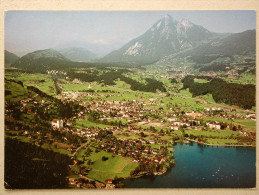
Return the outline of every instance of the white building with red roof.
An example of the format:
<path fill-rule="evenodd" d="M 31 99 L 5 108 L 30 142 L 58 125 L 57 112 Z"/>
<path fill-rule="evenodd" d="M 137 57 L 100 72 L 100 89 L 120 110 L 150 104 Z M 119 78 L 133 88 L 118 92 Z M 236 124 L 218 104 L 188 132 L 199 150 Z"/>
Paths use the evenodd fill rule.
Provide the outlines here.
<path fill-rule="evenodd" d="M 52 127 L 55 128 L 63 128 L 63 120 L 53 119 L 52 122 Z"/>

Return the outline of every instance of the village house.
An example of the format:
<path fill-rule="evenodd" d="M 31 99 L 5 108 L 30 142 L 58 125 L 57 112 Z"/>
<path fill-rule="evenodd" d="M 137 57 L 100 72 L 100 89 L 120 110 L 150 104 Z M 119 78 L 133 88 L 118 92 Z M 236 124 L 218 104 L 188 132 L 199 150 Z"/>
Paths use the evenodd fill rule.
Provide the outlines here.
<path fill-rule="evenodd" d="M 153 140 L 149 140 L 150 145 L 151 144 L 155 144 L 155 141 Z"/>
<path fill-rule="evenodd" d="M 200 120 L 196 119 L 189 119 L 189 120 L 193 126 L 194 124 L 197 125 L 201 124 Z"/>
<path fill-rule="evenodd" d="M 204 107 L 205 112 L 206 111 L 210 111 L 212 109 L 209 107 Z"/>
<path fill-rule="evenodd" d="M 196 117 L 200 117 L 204 115 L 201 113 L 197 113 L 193 111 L 187 111 L 185 114 L 188 116 Z"/>
<path fill-rule="evenodd" d="M 246 113 L 246 118 L 251 118 L 251 119 L 256 117 L 256 114 L 254 113 L 248 113 L 247 115 Z"/>
<path fill-rule="evenodd" d="M 168 118 L 168 121 L 171 122 L 177 121 L 177 118 L 175 117 L 173 118 Z"/>
<path fill-rule="evenodd" d="M 108 178 L 108 180 L 107 178 L 105 182 L 108 184 L 112 184 L 113 183 L 113 179 Z"/>
<path fill-rule="evenodd" d="M 173 130 L 179 130 L 180 127 L 178 126 L 170 126 L 170 129 Z"/>
<path fill-rule="evenodd" d="M 181 124 L 181 122 L 179 121 L 174 121 L 173 124 L 175 126 L 180 126 Z"/>
<path fill-rule="evenodd" d="M 74 178 L 69 178 L 69 182 L 71 185 L 75 185 L 76 183 L 76 179 Z"/>
<path fill-rule="evenodd" d="M 63 120 L 53 119 L 51 124 L 53 128 L 58 128 L 56 129 L 60 128 L 63 128 Z"/>
<path fill-rule="evenodd" d="M 104 184 L 100 182 L 95 181 L 95 185 L 97 189 L 102 189 L 106 187 L 105 184 Z"/>
<path fill-rule="evenodd" d="M 115 189 L 115 185 L 113 184 L 106 184 L 105 190 L 106 189 Z"/>
<path fill-rule="evenodd" d="M 212 128 L 220 130 L 221 128 L 221 126 L 219 122 L 207 122 L 206 124 L 209 128 L 214 129 Z"/>
<path fill-rule="evenodd" d="M 218 111 L 222 110 L 222 108 L 214 106 L 212 107 L 212 111 Z"/>
<path fill-rule="evenodd" d="M 68 120 L 67 120 L 66 124 L 67 126 L 71 126 L 72 125 L 72 121 Z"/>

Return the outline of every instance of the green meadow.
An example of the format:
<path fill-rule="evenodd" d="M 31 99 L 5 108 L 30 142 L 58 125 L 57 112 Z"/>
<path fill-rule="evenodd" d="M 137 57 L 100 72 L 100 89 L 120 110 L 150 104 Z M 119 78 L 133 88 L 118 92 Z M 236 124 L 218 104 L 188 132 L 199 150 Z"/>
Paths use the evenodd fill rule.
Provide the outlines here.
<path fill-rule="evenodd" d="M 254 121 L 250 119 L 235 119 L 234 122 L 235 123 L 247 128 L 248 128 L 255 131 L 256 129 L 256 121 Z"/>
<path fill-rule="evenodd" d="M 235 139 L 207 139 L 206 143 L 215 145 L 219 145 L 234 144 L 238 144 L 238 141 Z"/>
<path fill-rule="evenodd" d="M 84 120 L 76 120 L 75 123 L 75 127 L 81 128 L 92 127 L 96 127 L 103 128 L 110 127 L 110 125 L 106 125 L 92 122 L 88 120 L 87 116 L 86 115 Z"/>
<path fill-rule="evenodd" d="M 84 165 L 85 166 L 92 169 L 88 174 L 87 177 L 100 181 L 105 183 L 105 180 L 109 178 L 114 179 L 116 175 L 118 178 L 120 177 L 127 178 L 125 177 L 130 177 L 130 172 L 135 169 L 138 165 L 138 163 L 134 163 L 131 159 L 118 156 L 115 156 L 110 153 L 103 151 L 96 153 L 94 148 L 90 147 L 93 150 L 89 156 L 85 158 Z M 82 160 L 83 158 L 84 152 L 88 149 L 82 149 L 78 152 L 77 159 Z M 90 165 L 86 163 L 89 159 L 90 160 L 94 163 Z M 104 156 L 109 159 L 104 161 L 103 162 L 102 157 Z"/>
<path fill-rule="evenodd" d="M 197 83 L 207 83 L 210 82 L 204 79 L 199 79 L 195 78 L 194 81 Z"/>
<path fill-rule="evenodd" d="M 228 130 L 212 130 L 208 131 L 192 130 L 185 130 L 185 133 L 189 135 L 191 135 L 191 134 L 195 136 L 206 136 L 204 137 L 216 136 L 221 138 L 225 138 L 231 136 L 237 136 L 241 135 L 237 132 L 232 131 Z"/>
<path fill-rule="evenodd" d="M 20 73 L 16 73 L 16 75 L 15 80 L 23 82 L 24 86 L 32 86 L 36 87 L 42 91 L 48 94 L 49 95 L 54 95 L 56 94 L 55 87 L 54 83 L 51 76 L 50 75 L 42 74 L 38 74 Z M 7 78 L 11 76 L 9 74 L 9 76 Z"/>
<path fill-rule="evenodd" d="M 31 95 L 35 95 L 35 93 L 31 92 L 30 91 L 29 93 L 27 89 L 23 87 L 19 84 L 12 82 L 6 81 L 5 84 L 5 90 L 6 96 L 5 94 L 5 99 L 11 101 L 11 102 L 15 102 L 28 98 L 31 93 Z"/>

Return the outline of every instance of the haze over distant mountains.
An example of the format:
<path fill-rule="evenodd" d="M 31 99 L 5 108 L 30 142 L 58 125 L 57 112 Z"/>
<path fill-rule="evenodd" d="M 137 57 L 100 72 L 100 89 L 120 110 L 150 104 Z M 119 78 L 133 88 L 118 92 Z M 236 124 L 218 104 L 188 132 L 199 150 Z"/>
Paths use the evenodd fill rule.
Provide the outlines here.
<path fill-rule="evenodd" d="M 98 58 L 96 54 L 84 48 L 77 47 L 73 47 L 71 48 L 67 48 L 59 50 L 60 53 L 67 58 L 73 61 L 89 62 L 90 61 L 94 59 Z"/>
<path fill-rule="evenodd" d="M 19 59 L 20 58 L 16 55 L 6 50 L 4 52 L 5 63 L 5 67 L 8 67 L 13 63 Z"/>
<path fill-rule="evenodd" d="M 98 59 L 96 54 L 87 49 L 80 47 L 70 47 L 56 51 L 52 49 L 41 50 L 30 53 L 17 60 L 13 65 L 15 67 L 25 67 L 27 69 L 34 64 L 39 63 L 46 68 L 57 67 L 54 63 L 55 61 L 59 67 L 63 64 L 73 63 L 73 61 L 78 62 L 89 62 L 91 61 L 100 63 L 122 63 L 145 64 L 159 63 L 162 64 L 166 62 L 168 64 L 174 57 L 198 56 L 202 57 L 208 55 L 234 55 L 255 54 L 255 47 L 256 43 L 255 38 L 255 30 L 250 30 L 240 33 L 227 34 L 211 32 L 203 27 L 195 24 L 185 19 L 178 21 L 174 19 L 169 15 L 166 16 L 157 21 L 154 25 L 143 34 L 127 43 L 121 48 L 110 53 L 102 58 Z"/>

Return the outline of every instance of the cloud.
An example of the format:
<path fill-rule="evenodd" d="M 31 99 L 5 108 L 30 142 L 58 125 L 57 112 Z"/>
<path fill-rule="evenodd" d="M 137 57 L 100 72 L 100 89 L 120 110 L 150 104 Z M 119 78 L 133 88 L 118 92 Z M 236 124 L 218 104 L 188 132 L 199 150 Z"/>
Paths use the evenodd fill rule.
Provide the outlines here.
<path fill-rule="evenodd" d="M 110 43 L 104 40 L 100 39 L 99 40 L 95 40 L 91 43 L 98 44 L 106 44 L 106 45 L 110 44 Z"/>

